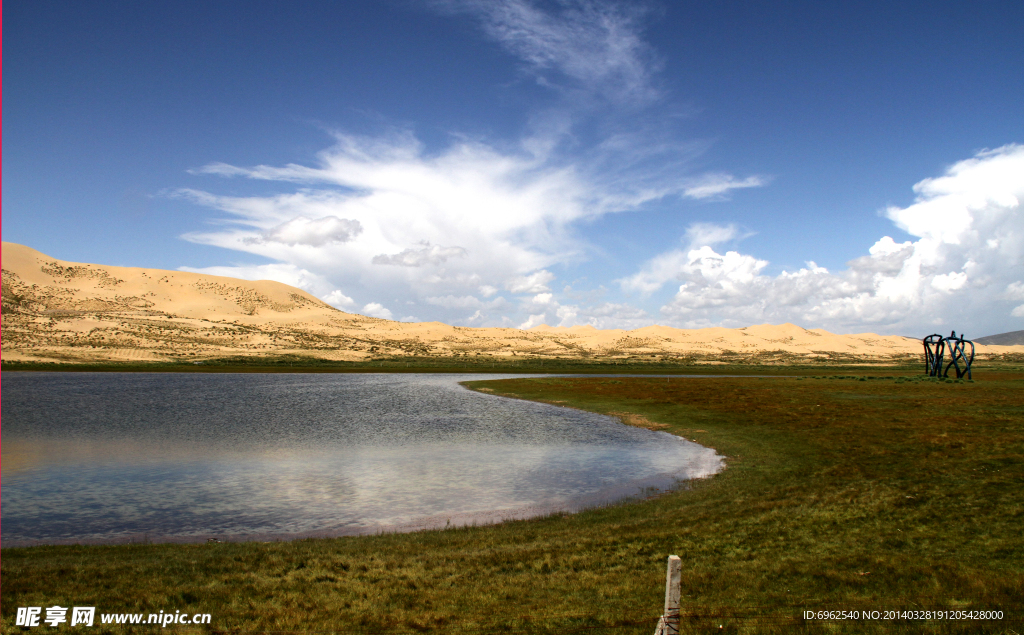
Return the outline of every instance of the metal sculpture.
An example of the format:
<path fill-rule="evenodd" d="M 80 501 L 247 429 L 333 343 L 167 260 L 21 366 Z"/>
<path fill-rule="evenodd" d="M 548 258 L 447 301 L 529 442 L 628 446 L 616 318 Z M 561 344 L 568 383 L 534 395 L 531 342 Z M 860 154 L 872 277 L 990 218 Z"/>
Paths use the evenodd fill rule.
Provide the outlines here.
<path fill-rule="evenodd" d="M 925 351 L 926 374 L 930 376 L 938 376 L 942 369 L 943 358 L 945 346 L 945 340 L 940 334 L 933 334 L 923 338 L 923 343 Z"/>
<path fill-rule="evenodd" d="M 926 374 L 935 377 L 948 377 L 949 368 L 955 368 L 956 378 L 966 377 L 971 380 L 971 366 L 973 362 L 975 350 L 973 342 L 964 338 L 961 334 L 958 338 L 954 330 L 949 337 L 943 337 L 937 334 L 930 335 L 922 339 L 925 351 Z M 944 357 L 947 349 L 951 359 L 943 370 Z M 969 345 L 969 353 L 966 351 Z"/>

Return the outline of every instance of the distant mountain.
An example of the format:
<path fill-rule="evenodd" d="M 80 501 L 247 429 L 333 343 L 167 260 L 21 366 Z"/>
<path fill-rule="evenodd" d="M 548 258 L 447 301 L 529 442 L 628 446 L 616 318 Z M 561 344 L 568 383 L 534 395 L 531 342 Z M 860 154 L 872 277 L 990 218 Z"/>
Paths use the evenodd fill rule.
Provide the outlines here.
<path fill-rule="evenodd" d="M 1007 346 L 1020 345 L 1024 345 L 1024 330 L 1020 330 L 973 339 L 974 343 L 985 345 L 1002 345 Z"/>

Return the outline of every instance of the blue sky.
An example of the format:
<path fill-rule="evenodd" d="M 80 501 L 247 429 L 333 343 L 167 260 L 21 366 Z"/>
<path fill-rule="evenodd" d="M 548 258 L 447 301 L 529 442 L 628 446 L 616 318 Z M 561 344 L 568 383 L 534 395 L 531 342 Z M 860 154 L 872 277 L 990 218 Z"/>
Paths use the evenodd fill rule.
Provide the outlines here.
<path fill-rule="evenodd" d="M 789 322 L 841 332 L 920 333 L 953 328 L 980 335 L 1024 328 L 1024 55 L 1021 3 L 733 3 L 482 0 L 376 0 L 372 2 L 22 2 L 6 4 L 3 237 L 65 260 L 198 271 L 295 284 L 347 311 L 401 319 L 481 326 L 555 324 L 631 328 L 656 323 L 685 327 Z"/>

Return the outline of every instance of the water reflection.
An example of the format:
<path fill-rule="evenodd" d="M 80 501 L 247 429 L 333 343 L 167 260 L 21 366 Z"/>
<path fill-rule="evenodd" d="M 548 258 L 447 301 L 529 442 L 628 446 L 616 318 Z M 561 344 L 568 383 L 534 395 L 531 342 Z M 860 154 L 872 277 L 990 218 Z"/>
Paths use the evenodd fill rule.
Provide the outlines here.
<path fill-rule="evenodd" d="M 497 520 L 607 502 L 649 485 L 668 487 L 677 479 L 703 476 L 721 469 L 721 459 L 712 451 L 667 434 L 627 427 L 606 416 L 466 391 L 456 382 L 484 377 L 467 375 L 264 375 L 8 373 L 2 395 L 4 412 L 2 536 L 5 545 L 84 541 L 169 540 L 347 534 Z"/>

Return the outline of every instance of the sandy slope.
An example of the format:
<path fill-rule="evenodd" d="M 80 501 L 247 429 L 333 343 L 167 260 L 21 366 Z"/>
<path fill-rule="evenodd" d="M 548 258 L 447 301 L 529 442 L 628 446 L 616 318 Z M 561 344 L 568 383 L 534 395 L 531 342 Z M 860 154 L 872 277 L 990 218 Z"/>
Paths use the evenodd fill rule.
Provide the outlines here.
<path fill-rule="evenodd" d="M 231 356 L 296 354 L 338 360 L 360 360 L 399 356 L 490 356 L 513 359 L 565 357 L 607 360 L 681 358 L 704 362 L 722 360 L 776 362 L 804 358 L 882 361 L 921 353 L 921 342 L 901 337 L 869 334 L 837 335 L 819 329 L 807 330 L 791 324 L 691 330 L 654 326 L 633 330 L 599 330 L 585 325 L 569 328 L 540 326 L 530 330 L 456 327 L 440 323 L 400 323 L 341 312 L 301 290 L 273 281 L 252 281 L 183 272 L 62 262 L 25 246 L 4 242 L 2 248 L 3 286 L 2 357 L 6 360 L 62 360 L 66 361 L 202 359 Z M 978 346 L 980 354 L 1024 353 L 1024 347 Z"/>

